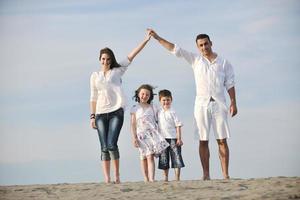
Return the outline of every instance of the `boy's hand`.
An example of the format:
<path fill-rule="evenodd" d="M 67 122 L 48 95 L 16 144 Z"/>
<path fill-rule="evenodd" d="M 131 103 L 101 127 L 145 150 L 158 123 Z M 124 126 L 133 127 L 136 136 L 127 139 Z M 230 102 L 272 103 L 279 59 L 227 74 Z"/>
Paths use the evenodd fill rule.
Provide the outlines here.
<path fill-rule="evenodd" d="M 183 143 L 181 139 L 177 139 L 176 144 L 178 146 L 182 146 L 183 144 Z"/>

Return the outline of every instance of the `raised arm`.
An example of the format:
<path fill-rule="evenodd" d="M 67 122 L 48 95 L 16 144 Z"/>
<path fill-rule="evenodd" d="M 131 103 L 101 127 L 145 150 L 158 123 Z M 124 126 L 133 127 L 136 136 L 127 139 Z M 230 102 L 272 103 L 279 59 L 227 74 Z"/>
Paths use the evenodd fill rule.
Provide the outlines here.
<path fill-rule="evenodd" d="M 152 36 L 164 47 L 168 50 L 170 51 L 174 51 L 173 50 L 175 46 L 174 44 L 168 41 L 161 37 L 152 29 L 148 29 L 146 30 L 150 31 L 151 36 Z"/>
<path fill-rule="evenodd" d="M 150 31 L 147 31 L 146 37 L 145 38 L 136 48 L 132 50 L 133 51 L 129 53 L 128 56 L 127 55 L 129 61 L 132 62 L 135 57 L 145 46 L 150 39 L 151 38 Z"/>

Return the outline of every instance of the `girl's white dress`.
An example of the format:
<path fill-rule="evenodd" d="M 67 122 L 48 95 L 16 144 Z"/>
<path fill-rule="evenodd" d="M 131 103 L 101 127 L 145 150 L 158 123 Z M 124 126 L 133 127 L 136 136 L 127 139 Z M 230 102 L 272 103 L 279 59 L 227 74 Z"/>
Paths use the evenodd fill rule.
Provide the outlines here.
<path fill-rule="evenodd" d="M 136 120 L 137 135 L 139 146 L 138 150 L 139 149 L 141 157 L 141 159 L 143 159 L 147 156 L 153 154 L 156 156 L 160 155 L 169 145 L 168 143 L 162 135 L 158 132 L 157 117 L 157 109 L 152 105 L 151 104 L 148 108 L 144 108 L 137 104 L 131 108 L 131 114 L 135 114 Z"/>

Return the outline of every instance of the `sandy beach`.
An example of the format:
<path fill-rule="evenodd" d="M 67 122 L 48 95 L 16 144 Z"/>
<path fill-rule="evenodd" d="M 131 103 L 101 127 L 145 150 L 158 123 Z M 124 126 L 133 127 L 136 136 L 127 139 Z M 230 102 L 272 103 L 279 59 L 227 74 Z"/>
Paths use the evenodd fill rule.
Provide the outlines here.
<path fill-rule="evenodd" d="M 126 182 L 119 184 L 91 183 L 66 184 L 36 185 L 12 186 L 0 186 L 0 200 L 43 200 L 50 199 L 73 200 L 81 199 L 84 200 L 100 200 L 141 199 L 145 200 L 170 199 L 193 199 L 197 200 L 204 199 L 220 199 L 224 200 L 229 199 L 300 199 L 300 177 L 273 177 L 271 178 L 247 179 L 215 180 L 205 181 L 197 180 L 181 181 L 177 182 L 173 181 L 168 182 L 158 181 L 153 183 L 135 182 Z"/>

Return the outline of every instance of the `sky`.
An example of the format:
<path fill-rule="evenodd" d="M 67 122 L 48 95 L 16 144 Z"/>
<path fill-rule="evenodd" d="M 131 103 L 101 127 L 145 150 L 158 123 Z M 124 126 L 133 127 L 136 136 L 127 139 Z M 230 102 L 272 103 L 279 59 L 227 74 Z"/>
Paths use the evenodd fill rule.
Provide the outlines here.
<path fill-rule="evenodd" d="M 190 51 L 197 53 L 195 38 L 198 33 L 208 33 L 213 43 L 213 50 L 230 61 L 234 68 L 235 75 L 238 116 L 229 119 L 232 137 L 228 140 L 230 152 L 229 174 L 233 178 L 256 178 L 280 176 L 300 176 L 299 136 L 300 94 L 300 61 L 298 53 L 300 48 L 300 2 L 296 0 L 275 0 L 215 1 L 193 0 L 186 1 L 106 0 L 69 1 L 65 0 L 42 1 L 34 0 L 0 0 L 0 185 L 94 182 L 103 182 L 100 157 L 100 144 L 96 131 L 89 127 L 89 80 L 92 72 L 101 70 L 98 58 L 100 49 L 106 47 L 112 48 L 119 62 L 145 38 L 147 28 L 153 28 L 160 36 Z M 173 106 L 183 123 L 183 157 L 186 167 L 182 169 L 182 180 L 196 180 L 201 178 L 202 173 L 198 151 L 198 142 L 194 137 L 193 110 L 195 94 L 195 84 L 192 70 L 188 63 L 170 54 L 152 38 L 147 45 L 132 63 L 123 78 L 123 88 L 127 96 L 128 105 L 125 112 L 125 119 L 119 140 L 121 181 L 142 181 L 138 151 L 132 145 L 129 120 L 129 109 L 135 103 L 132 98 L 139 85 L 146 83 L 156 86 L 155 93 L 162 89 L 170 89 L 173 94 Z M 220 180 L 222 176 L 216 141 L 212 132 L 210 138 L 210 158 L 211 178 Z M 156 180 L 162 180 L 162 172 L 156 169 Z M 170 180 L 175 176 L 170 170 Z M 157 97 L 154 103 L 158 104 Z"/>

